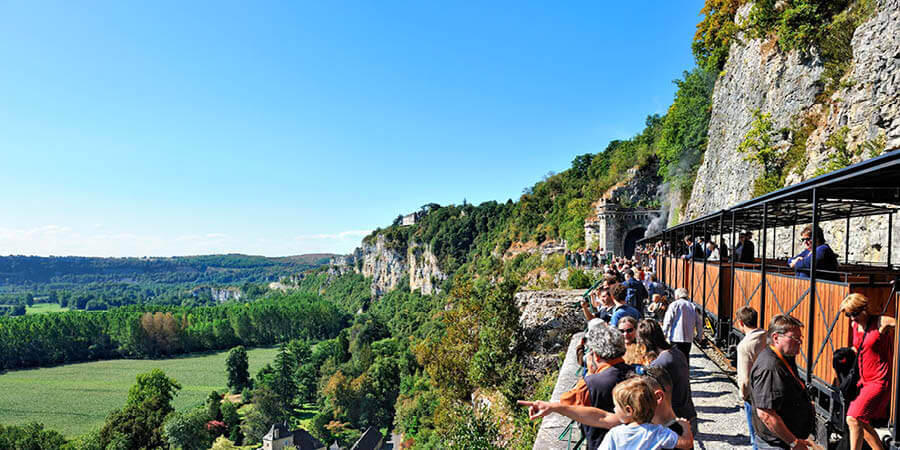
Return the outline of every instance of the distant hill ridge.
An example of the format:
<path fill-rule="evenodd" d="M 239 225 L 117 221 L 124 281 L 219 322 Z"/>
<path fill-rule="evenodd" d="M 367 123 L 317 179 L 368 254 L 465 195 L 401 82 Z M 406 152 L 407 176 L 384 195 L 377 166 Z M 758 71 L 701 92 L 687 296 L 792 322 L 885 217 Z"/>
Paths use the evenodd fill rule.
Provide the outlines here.
<path fill-rule="evenodd" d="M 19 284 L 33 282 L 61 282 L 82 283 L 104 281 L 171 282 L 210 282 L 263 281 L 286 274 L 306 270 L 326 263 L 336 254 L 316 253 L 279 257 L 272 257 L 238 254 L 162 257 L 133 257 L 117 258 L 72 256 L 50 257 L 13 255 L 0 257 L 0 282 L 7 284 Z"/>

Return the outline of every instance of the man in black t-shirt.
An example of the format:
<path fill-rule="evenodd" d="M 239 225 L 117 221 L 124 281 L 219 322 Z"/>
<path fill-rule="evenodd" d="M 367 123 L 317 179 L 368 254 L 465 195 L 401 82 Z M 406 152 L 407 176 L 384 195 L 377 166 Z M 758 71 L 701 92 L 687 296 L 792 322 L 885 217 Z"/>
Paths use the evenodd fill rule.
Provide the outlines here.
<path fill-rule="evenodd" d="M 768 331 L 771 345 L 760 352 L 751 370 L 751 402 L 754 409 L 753 425 L 757 435 L 757 448 L 762 449 L 786 449 L 807 450 L 809 445 L 808 436 L 814 431 L 815 417 L 812 405 L 804 384 L 799 377 L 795 360 L 795 356 L 799 353 L 803 338 L 801 329 L 804 324 L 791 316 L 782 314 L 774 316 L 770 323 Z"/>

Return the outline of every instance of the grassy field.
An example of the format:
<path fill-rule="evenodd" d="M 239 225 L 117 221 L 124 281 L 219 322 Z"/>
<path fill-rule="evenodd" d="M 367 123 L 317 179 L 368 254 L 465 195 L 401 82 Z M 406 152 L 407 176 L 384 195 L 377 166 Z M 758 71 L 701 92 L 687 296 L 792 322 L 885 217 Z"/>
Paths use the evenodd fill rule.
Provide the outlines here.
<path fill-rule="evenodd" d="M 7 425 L 37 421 L 69 437 L 84 433 L 102 425 L 109 411 L 119 408 L 124 404 L 129 389 L 135 382 L 136 375 L 160 367 L 169 377 L 178 381 L 182 386 L 174 402 L 176 409 L 183 409 L 203 403 L 210 391 L 217 390 L 222 394 L 227 388 L 226 383 L 225 362 L 227 351 L 215 353 L 196 354 L 177 358 L 158 360 L 114 360 L 65 365 L 56 367 L 5 372 L 0 377 L 0 423 Z M 251 376 L 264 365 L 273 361 L 278 349 L 274 347 L 248 350 Z"/>
<path fill-rule="evenodd" d="M 36 303 L 32 306 L 26 307 L 26 315 L 33 314 L 38 314 L 56 312 L 62 312 L 67 311 L 70 309 L 61 307 L 58 303 Z"/>

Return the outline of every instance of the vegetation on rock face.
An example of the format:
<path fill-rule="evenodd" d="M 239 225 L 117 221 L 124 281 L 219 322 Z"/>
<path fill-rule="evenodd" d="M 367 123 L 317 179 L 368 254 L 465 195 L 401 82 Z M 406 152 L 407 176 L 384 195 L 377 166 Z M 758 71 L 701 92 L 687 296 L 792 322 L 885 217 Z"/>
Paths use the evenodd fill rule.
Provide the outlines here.
<path fill-rule="evenodd" d="M 591 279 L 584 271 L 575 269 L 570 271 L 567 281 L 568 284 L 571 289 L 586 289 L 590 287 L 592 283 Z"/>
<path fill-rule="evenodd" d="M 758 109 L 753 112 L 754 120 L 749 131 L 745 134 L 744 139 L 736 149 L 740 152 L 746 154 L 745 160 L 758 162 L 763 167 L 763 173 L 754 181 L 753 190 L 754 197 L 777 190 L 783 186 L 784 153 L 774 145 L 776 131 L 771 120 L 771 113 L 761 113 Z"/>
<path fill-rule="evenodd" d="M 700 13 L 703 17 L 697 28 L 692 49 L 699 66 L 709 72 L 716 74 L 724 67 L 732 41 L 736 38 L 740 28 L 734 21 L 738 9 L 747 0 L 707 0 Z"/>
<path fill-rule="evenodd" d="M 851 39 L 856 28 L 871 16 L 876 10 L 875 0 L 755 0 L 747 18 L 743 23 L 735 23 L 737 10 L 749 0 L 707 0 L 701 12 L 703 19 L 698 25 L 692 48 L 699 65 L 712 73 L 717 73 L 724 67 L 731 44 L 742 30 L 748 37 L 761 39 L 774 38 L 779 48 L 785 51 L 798 50 L 807 54 L 814 48 L 824 61 L 825 71 L 823 78 L 827 92 L 833 92 L 849 69 L 852 59 Z"/>
<path fill-rule="evenodd" d="M 815 174 L 817 176 L 844 168 L 854 163 L 854 159 L 866 157 L 873 157 L 881 155 L 884 152 L 886 139 L 883 133 L 875 138 L 865 141 L 859 145 L 851 147 L 848 143 L 849 128 L 845 126 L 837 130 L 829 136 L 825 143 L 826 147 L 832 149 L 832 153 L 829 154 L 824 166 L 818 169 Z"/>

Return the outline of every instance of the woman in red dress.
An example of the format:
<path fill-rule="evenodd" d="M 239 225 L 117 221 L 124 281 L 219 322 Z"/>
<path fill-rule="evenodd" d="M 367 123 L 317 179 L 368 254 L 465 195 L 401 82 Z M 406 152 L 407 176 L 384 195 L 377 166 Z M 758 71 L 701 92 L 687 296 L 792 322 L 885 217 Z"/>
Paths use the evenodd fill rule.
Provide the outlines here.
<path fill-rule="evenodd" d="M 883 448 L 871 421 L 887 417 L 890 401 L 890 379 L 892 356 L 893 330 L 896 323 L 895 319 L 887 316 L 871 314 L 868 308 L 869 302 L 868 297 L 856 293 L 848 295 L 842 302 L 840 309 L 851 321 L 853 348 L 856 352 L 860 371 L 859 394 L 850 404 L 847 413 L 847 420 L 851 450 L 860 450 L 864 439 L 872 449 L 879 450 Z"/>

